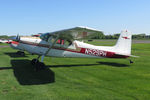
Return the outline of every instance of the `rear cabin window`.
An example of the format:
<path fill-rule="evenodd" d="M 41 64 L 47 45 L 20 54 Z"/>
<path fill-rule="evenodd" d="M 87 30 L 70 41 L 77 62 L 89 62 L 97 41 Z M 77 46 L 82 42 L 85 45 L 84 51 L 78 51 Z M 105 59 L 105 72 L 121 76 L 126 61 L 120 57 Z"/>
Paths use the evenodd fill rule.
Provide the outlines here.
<path fill-rule="evenodd" d="M 40 38 L 45 41 L 50 43 L 54 43 L 54 42 L 56 38 L 51 35 L 48 33 L 41 35 Z M 58 39 L 56 42 L 56 44 L 63 47 L 63 46 L 66 47 L 70 46 L 72 43 L 70 40 L 62 39 Z"/>

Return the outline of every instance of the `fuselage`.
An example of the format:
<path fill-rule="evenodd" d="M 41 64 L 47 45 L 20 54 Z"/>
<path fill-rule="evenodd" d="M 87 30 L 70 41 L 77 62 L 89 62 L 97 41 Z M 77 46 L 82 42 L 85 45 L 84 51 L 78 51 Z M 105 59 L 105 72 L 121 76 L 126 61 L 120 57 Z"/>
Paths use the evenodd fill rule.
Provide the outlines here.
<path fill-rule="evenodd" d="M 122 55 L 118 55 L 118 53 L 114 48 L 113 46 L 96 46 L 82 42 L 76 40 L 74 41 L 70 44 L 62 40 L 57 41 L 54 45 L 52 46 L 52 44 L 52 42 L 48 42 L 39 38 L 40 37 L 21 37 L 19 42 L 12 41 L 14 42 L 11 43 L 11 47 L 16 48 L 20 48 L 18 49 L 24 50 L 32 54 L 43 55 L 44 55 L 51 46 L 52 47 L 47 54 L 45 56 L 62 57 L 81 57 L 98 58 L 126 58 L 129 56 Z"/>

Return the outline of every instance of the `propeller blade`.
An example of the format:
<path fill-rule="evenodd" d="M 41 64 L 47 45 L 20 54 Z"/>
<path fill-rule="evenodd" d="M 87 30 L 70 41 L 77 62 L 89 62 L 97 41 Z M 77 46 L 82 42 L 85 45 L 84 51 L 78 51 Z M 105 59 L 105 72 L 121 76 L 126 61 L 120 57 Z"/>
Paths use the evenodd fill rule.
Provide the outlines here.
<path fill-rule="evenodd" d="M 16 41 L 20 41 L 20 37 L 19 34 L 17 34 Z"/>
<path fill-rule="evenodd" d="M 19 43 L 20 39 L 19 33 L 17 36 L 9 38 L 11 39 L 9 40 L 18 41 Z"/>

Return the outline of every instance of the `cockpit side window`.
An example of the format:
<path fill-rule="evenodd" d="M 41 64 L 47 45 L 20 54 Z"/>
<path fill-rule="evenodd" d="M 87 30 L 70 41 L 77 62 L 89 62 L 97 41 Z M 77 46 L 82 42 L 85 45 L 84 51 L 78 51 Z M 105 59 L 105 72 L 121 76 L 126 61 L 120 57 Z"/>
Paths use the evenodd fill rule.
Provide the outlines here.
<path fill-rule="evenodd" d="M 57 40 L 56 44 L 63 47 L 67 47 L 71 45 L 72 43 L 72 41 L 67 38 L 61 37 Z M 42 34 L 40 37 L 41 39 L 49 43 L 53 43 L 55 41 L 56 37 L 56 36 L 53 35 L 48 33 L 44 33 L 46 34 Z"/>

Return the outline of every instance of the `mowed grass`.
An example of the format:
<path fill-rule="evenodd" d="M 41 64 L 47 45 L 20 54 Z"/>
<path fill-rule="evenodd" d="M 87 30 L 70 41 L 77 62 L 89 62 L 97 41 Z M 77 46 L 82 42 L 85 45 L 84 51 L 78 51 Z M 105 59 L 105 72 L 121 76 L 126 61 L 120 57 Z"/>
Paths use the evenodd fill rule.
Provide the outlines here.
<path fill-rule="evenodd" d="M 129 64 L 129 61 L 126 59 L 100 59 L 78 58 L 55 58 L 45 57 L 44 62 L 48 68 L 41 71 L 35 72 L 33 67 L 31 65 L 29 61 L 38 56 L 34 55 L 29 55 L 27 52 L 25 57 L 20 57 L 15 54 L 16 50 L 14 50 L 8 47 L 0 48 L 0 100 L 149 100 L 150 96 L 150 44 L 133 44 L 132 49 L 132 54 L 134 55 L 141 56 L 138 58 L 131 58 L 134 62 L 133 64 Z M 101 45 L 114 45 L 115 41 L 94 41 L 89 43 Z"/>

